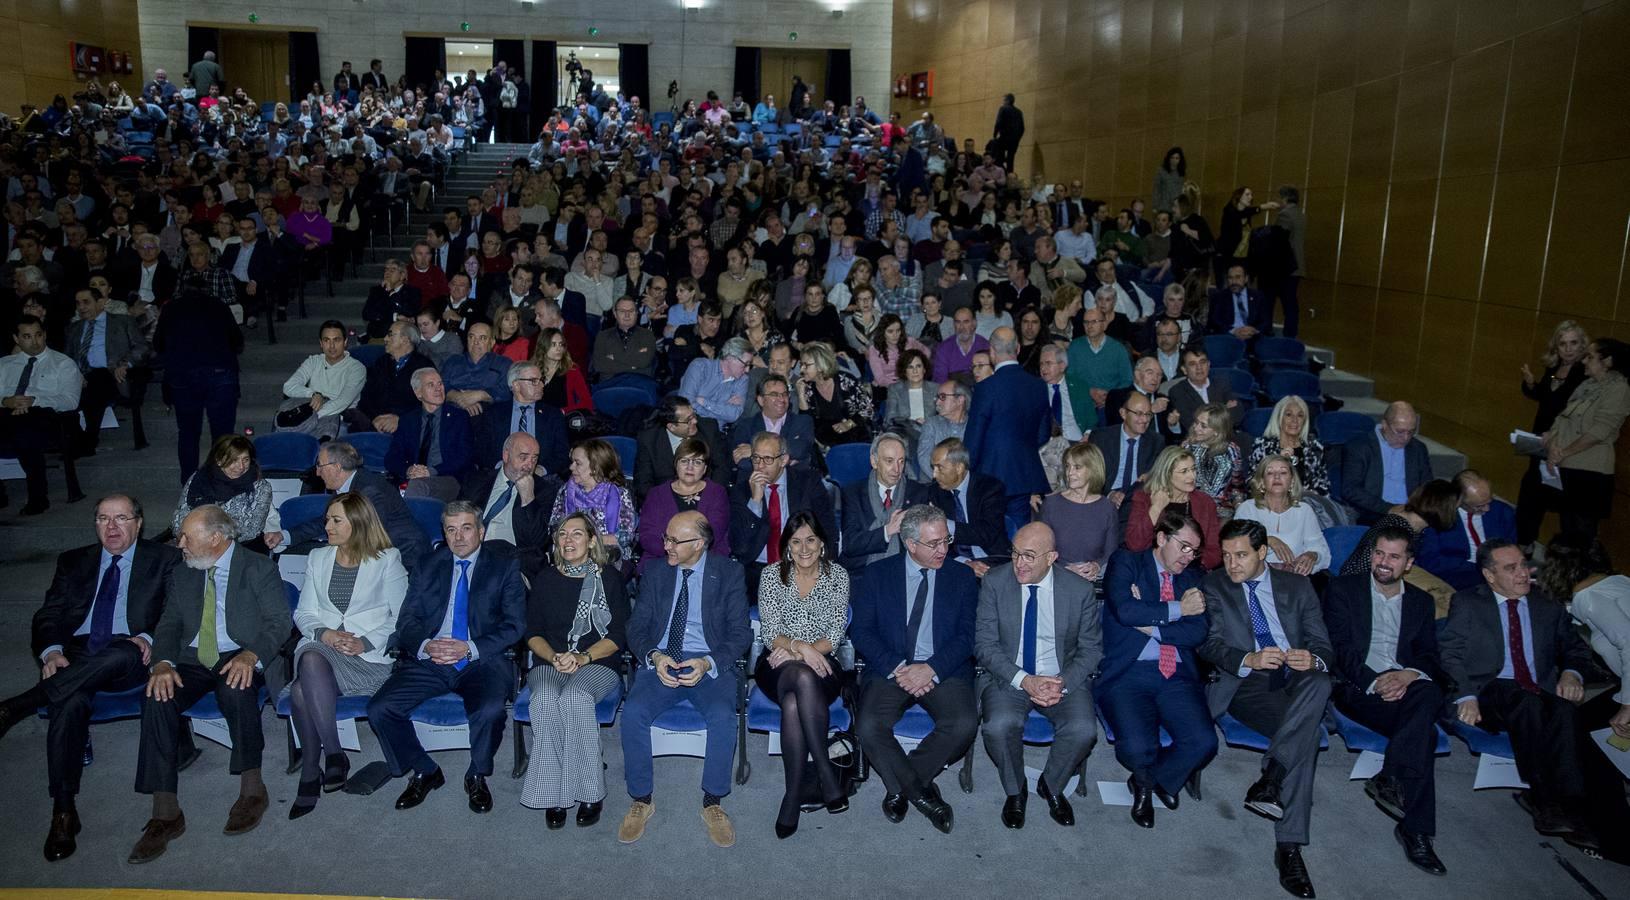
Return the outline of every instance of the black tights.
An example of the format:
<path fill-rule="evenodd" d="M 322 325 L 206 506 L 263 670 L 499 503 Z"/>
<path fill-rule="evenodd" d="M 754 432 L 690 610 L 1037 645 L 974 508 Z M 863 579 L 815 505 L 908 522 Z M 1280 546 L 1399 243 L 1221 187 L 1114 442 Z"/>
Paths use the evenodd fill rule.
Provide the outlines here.
<path fill-rule="evenodd" d="M 296 679 L 291 686 L 291 709 L 294 726 L 302 747 L 301 781 L 313 781 L 321 777 L 325 754 L 342 754 L 335 715 L 339 689 L 332 667 L 319 652 L 308 652 L 301 655 Z"/>
<path fill-rule="evenodd" d="M 836 772 L 827 754 L 827 740 L 829 724 L 829 707 L 818 676 L 806 663 L 788 661 L 778 669 L 777 691 L 782 712 L 782 756 L 785 773 L 786 789 L 778 817 L 780 824 L 796 824 L 800 810 L 806 757 L 812 755 L 823 798 L 829 801 L 839 799 L 842 795 Z"/>

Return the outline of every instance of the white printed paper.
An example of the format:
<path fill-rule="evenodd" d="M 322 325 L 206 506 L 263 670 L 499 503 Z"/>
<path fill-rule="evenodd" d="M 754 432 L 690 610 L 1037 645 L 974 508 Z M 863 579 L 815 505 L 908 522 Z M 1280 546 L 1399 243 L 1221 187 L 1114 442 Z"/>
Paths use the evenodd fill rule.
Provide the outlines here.
<path fill-rule="evenodd" d="M 1509 788 L 1526 789 L 1528 785 L 1518 774 L 1517 767 L 1514 759 L 1484 753 L 1480 756 L 1478 769 L 1474 784 L 1474 791 L 1492 788 Z"/>
<path fill-rule="evenodd" d="M 445 726 L 429 725 L 415 721 L 414 727 L 419 740 L 425 751 L 430 752 L 446 750 L 469 749 L 468 725 L 464 724 Z"/>
<path fill-rule="evenodd" d="M 1382 769 L 1384 762 L 1384 755 L 1373 751 L 1361 751 L 1356 759 L 1352 770 L 1349 775 L 1349 780 L 1366 780 L 1378 774 Z"/>
<path fill-rule="evenodd" d="M 190 718 L 192 729 L 195 736 L 204 738 L 229 749 L 233 746 L 228 725 L 224 718 L 218 719 L 212 719 Z"/>
<path fill-rule="evenodd" d="M 1133 797 L 1128 785 L 1124 782 L 1099 781 L 1097 784 L 1103 804 L 1107 806 L 1118 806 L 1129 807 L 1133 805 Z"/>
<path fill-rule="evenodd" d="M 1613 730 L 1609 728 L 1604 728 L 1597 731 L 1591 732 L 1591 738 L 1624 777 L 1630 778 L 1630 751 L 1621 750 L 1607 744 L 1607 740 L 1613 735 Z"/>

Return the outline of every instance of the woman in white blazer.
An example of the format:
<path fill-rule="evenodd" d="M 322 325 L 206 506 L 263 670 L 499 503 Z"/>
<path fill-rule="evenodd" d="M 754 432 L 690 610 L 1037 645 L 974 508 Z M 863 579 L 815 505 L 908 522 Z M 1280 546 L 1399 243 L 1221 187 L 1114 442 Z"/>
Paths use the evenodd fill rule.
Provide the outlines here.
<path fill-rule="evenodd" d="M 336 495 L 324 514 L 328 544 L 309 554 L 304 587 L 293 619 L 302 636 L 294 655 L 294 679 L 290 686 L 292 719 L 303 750 L 301 781 L 288 817 L 295 820 L 313 810 L 321 792 L 337 791 L 347 780 L 350 765 L 338 737 L 335 709 L 340 695 L 371 695 L 384 683 L 393 665 L 383 650 L 393 632 L 409 581 L 398 550 L 393 548 L 373 506 L 362 494 L 353 492 Z"/>

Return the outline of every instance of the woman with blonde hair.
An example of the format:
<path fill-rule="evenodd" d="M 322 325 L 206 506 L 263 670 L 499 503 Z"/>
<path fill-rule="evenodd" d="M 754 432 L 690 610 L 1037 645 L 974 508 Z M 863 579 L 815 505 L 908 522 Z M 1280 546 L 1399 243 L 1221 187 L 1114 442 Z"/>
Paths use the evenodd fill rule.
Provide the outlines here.
<path fill-rule="evenodd" d="M 1209 570 L 1221 565 L 1221 552 L 1219 540 L 1220 522 L 1215 501 L 1206 493 L 1198 489 L 1194 454 L 1180 445 L 1163 449 L 1151 467 L 1144 489 L 1132 492 L 1128 500 L 1131 505 L 1124 541 L 1126 548 L 1136 551 L 1147 549 L 1154 544 L 1154 527 L 1167 507 L 1183 510 L 1200 525 L 1204 541 L 1200 561 L 1203 567 Z"/>
<path fill-rule="evenodd" d="M 1051 298 L 1051 311 L 1046 320 L 1047 327 L 1046 332 L 1048 339 L 1068 342 L 1085 334 L 1082 319 L 1084 304 L 1082 290 L 1076 285 L 1066 282 L 1054 289 Z"/>
<path fill-rule="evenodd" d="M 1238 483 L 1243 477 L 1242 452 L 1232 439 L 1232 420 L 1228 409 L 1221 404 L 1208 403 L 1196 410 L 1188 433 L 1181 445 L 1193 454 L 1195 460 L 1197 488 L 1216 500 L 1220 510 L 1231 510 L 1239 501 Z"/>
<path fill-rule="evenodd" d="M 1268 532 L 1269 562 L 1274 567 L 1306 576 L 1327 572 L 1330 564 L 1331 553 L 1316 514 L 1303 500 L 1300 480 L 1290 460 L 1283 455 L 1270 455 L 1259 462 L 1250 478 L 1250 498 L 1239 505 L 1234 514 L 1235 518 L 1261 522 Z"/>
<path fill-rule="evenodd" d="M 823 342 L 814 342 L 803 345 L 800 358 L 802 377 L 800 381 L 799 408 L 814 420 L 817 442 L 827 447 L 842 443 L 868 442 L 871 438 L 871 424 L 875 411 L 875 399 L 869 387 L 839 367 L 831 345 Z"/>
<path fill-rule="evenodd" d="M 1103 456 L 1097 447 L 1087 442 L 1079 442 L 1069 447 L 1063 454 L 1061 488 L 1041 500 L 1038 519 L 1053 528 L 1060 562 L 1073 573 L 1093 581 L 1100 580 L 1108 560 L 1120 543 L 1120 531 L 1117 508 L 1103 493 L 1106 474 Z"/>
<path fill-rule="evenodd" d="M 623 670 L 621 655 L 627 644 L 625 628 L 631 609 L 625 582 L 614 566 L 608 565 L 608 552 L 592 519 L 581 512 L 565 516 L 554 528 L 552 562 L 533 575 L 527 601 L 526 645 L 531 666 L 525 680 L 531 691 L 532 751 L 523 786 L 522 806 L 545 809 L 548 829 L 562 828 L 570 805 L 577 804 L 576 825 L 587 828 L 598 821 L 606 792 L 595 706 L 618 686 Z"/>
<path fill-rule="evenodd" d="M 1538 403 L 1530 433 L 1544 435 L 1568 404 L 1575 391 L 1587 379 L 1583 359 L 1590 345 L 1590 337 L 1583 327 L 1571 320 L 1563 320 L 1554 328 L 1542 360 L 1545 368 L 1537 378 L 1526 363 L 1521 367 L 1523 396 Z M 1517 543 L 1531 545 L 1538 537 L 1550 494 L 1541 481 L 1539 459 L 1532 459 L 1520 485 L 1516 519 Z"/>
<path fill-rule="evenodd" d="M 295 820 L 313 811 L 320 793 L 338 791 L 346 782 L 350 765 L 339 740 L 335 712 L 340 695 L 371 695 L 385 682 L 395 663 L 384 651 L 394 630 L 409 580 L 399 551 L 393 547 L 371 502 L 361 493 L 349 492 L 335 496 L 326 507 L 324 522 L 327 544 L 309 553 L 304 585 L 293 620 L 302 637 L 293 655 L 294 678 L 290 685 L 291 719 L 302 748 L 300 783 L 288 817 Z"/>

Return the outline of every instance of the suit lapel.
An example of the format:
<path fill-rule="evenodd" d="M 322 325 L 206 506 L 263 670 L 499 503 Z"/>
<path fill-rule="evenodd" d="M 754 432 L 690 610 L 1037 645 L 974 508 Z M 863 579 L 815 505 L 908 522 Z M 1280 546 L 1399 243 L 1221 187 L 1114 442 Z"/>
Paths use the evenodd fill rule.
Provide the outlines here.
<path fill-rule="evenodd" d="M 1053 603 L 1055 654 L 1061 670 L 1065 662 L 1065 649 L 1071 642 L 1067 641 L 1067 636 L 1079 615 L 1079 611 L 1073 602 L 1066 600 L 1062 582 L 1055 569 L 1053 584 Z"/>
<path fill-rule="evenodd" d="M 1277 570 L 1267 569 L 1266 573 L 1273 592 L 1273 600 L 1283 633 L 1287 642 L 1294 648 L 1301 644 L 1298 626 L 1296 635 L 1292 633 L 1293 624 L 1299 625 L 1298 613 L 1290 607 L 1290 585 L 1288 579 L 1281 579 Z"/>

